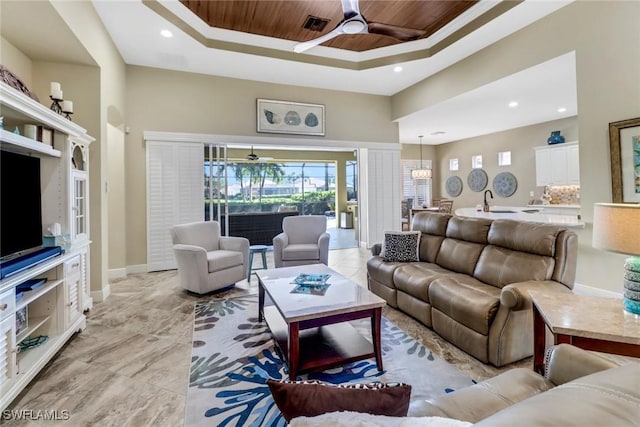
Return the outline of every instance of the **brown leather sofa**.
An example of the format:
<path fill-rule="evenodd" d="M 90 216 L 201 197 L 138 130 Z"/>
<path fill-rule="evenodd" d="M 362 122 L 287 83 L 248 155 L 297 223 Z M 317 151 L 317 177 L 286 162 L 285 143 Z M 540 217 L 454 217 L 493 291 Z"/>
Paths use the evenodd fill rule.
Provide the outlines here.
<path fill-rule="evenodd" d="M 640 380 L 640 363 L 634 362 L 621 366 L 596 354 L 565 344 L 548 349 L 544 377 L 527 368 L 513 369 L 475 385 L 426 401 L 413 401 L 410 406 L 408 416 L 438 416 L 470 422 L 477 426 L 505 427 L 552 426 L 606 426 L 627 427 L 640 425 L 640 390 L 637 385 Z"/>
<path fill-rule="evenodd" d="M 419 250 L 419 262 L 387 262 L 380 257 L 380 244 L 372 248 L 373 257 L 367 261 L 368 286 L 371 291 L 385 299 L 390 306 L 397 308 L 415 318 L 455 345 L 480 360 L 498 367 L 533 355 L 533 320 L 531 300 L 528 294 L 529 289 L 543 290 L 560 294 L 571 292 L 575 277 L 577 250 L 577 235 L 566 228 L 551 225 L 518 221 L 463 218 L 441 213 L 421 212 L 414 217 L 412 229 L 421 231 Z"/>

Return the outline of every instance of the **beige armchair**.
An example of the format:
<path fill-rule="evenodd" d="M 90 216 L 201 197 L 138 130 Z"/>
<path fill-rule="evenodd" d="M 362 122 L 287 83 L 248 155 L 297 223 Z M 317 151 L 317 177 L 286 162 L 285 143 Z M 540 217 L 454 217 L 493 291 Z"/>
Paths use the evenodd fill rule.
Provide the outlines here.
<path fill-rule="evenodd" d="M 283 218 L 282 229 L 284 231 L 273 238 L 274 263 L 276 268 L 299 265 L 322 263 L 328 265 L 328 255 L 330 236 L 326 231 L 327 227 L 327 220 L 325 216 L 319 215 L 310 215 L 308 216 L 291 216 Z"/>
<path fill-rule="evenodd" d="M 247 277 L 249 253 L 249 240 L 245 238 L 221 236 L 219 223 L 215 221 L 207 221 L 176 225 L 170 230 L 181 284 L 184 289 L 200 294 L 207 293 L 231 285 Z"/>

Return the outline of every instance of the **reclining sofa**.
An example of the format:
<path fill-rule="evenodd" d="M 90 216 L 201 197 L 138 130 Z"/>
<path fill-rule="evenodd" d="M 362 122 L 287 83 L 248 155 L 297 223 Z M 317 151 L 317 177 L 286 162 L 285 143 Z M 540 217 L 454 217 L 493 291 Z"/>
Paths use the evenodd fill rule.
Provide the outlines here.
<path fill-rule="evenodd" d="M 372 246 L 373 257 L 367 261 L 368 288 L 387 301 L 389 305 L 413 317 L 450 342 L 481 361 L 499 367 L 533 355 L 533 321 L 532 306 L 528 291 L 534 289 L 558 294 L 558 298 L 572 291 L 575 278 L 578 236 L 567 228 L 546 224 L 498 219 L 464 218 L 435 212 L 420 212 L 414 217 L 412 230 L 421 232 L 419 243 L 419 261 L 407 262 L 387 261 L 380 256 L 381 244 Z"/>
<path fill-rule="evenodd" d="M 549 426 L 605 426 L 628 427 L 640 425 L 640 391 L 637 386 L 640 375 L 640 363 L 632 362 L 622 365 L 598 355 L 567 344 L 562 344 L 547 349 L 544 377 L 527 368 L 516 368 L 474 385 L 425 401 L 419 400 L 411 402 L 408 416 L 414 417 L 437 416 L 470 422 L 475 426 L 499 427 L 516 426 L 522 427 Z"/>

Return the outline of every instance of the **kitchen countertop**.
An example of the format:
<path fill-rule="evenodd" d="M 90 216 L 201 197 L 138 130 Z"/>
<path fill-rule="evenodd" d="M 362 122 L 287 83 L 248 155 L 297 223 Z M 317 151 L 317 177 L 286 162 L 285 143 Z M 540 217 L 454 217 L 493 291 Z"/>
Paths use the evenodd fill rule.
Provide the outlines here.
<path fill-rule="evenodd" d="M 490 212 L 478 211 L 475 207 L 469 208 L 461 208 L 454 210 L 457 216 L 494 219 L 509 219 L 521 221 L 537 222 L 568 227 L 569 228 L 584 228 L 585 224 L 574 215 L 546 214 L 543 211 L 544 206 L 526 207 L 502 206 L 492 206 Z"/>
<path fill-rule="evenodd" d="M 543 208 L 541 209 L 548 208 L 559 208 L 576 209 L 580 209 L 581 205 L 558 204 L 545 204 L 547 205 L 541 204 L 535 204 L 533 205 L 529 204 L 531 205 L 527 205 L 527 207 L 532 208 Z"/>

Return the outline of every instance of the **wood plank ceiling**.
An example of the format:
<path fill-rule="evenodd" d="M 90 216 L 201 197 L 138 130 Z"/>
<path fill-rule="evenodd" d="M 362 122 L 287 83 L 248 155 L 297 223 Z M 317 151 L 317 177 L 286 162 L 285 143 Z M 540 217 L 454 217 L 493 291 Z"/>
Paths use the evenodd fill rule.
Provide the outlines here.
<path fill-rule="evenodd" d="M 329 32 L 340 23 L 343 18 L 342 6 L 340 0 L 322 0 L 318 1 L 300 0 L 273 1 L 269 0 L 237 1 L 225 1 L 179 0 L 187 7 L 209 25 L 213 27 L 296 41 L 309 41 Z M 426 34 L 420 38 L 428 37 L 474 5 L 477 0 L 447 0 L 443 1 L 429 0 L 416 1 L 408 0 L 387 1 L 383 0 L 360 0 L 360 12 L 368 22 L 388 24 L 400 27 L 423 30 Z M 349 35 L 343 34 L 323 44 L 330 47 L 360 52 L 386 46 L 394 45 L 402 42 L 392 37 L 376 34 L 359 34 Z M 303 28 L 310 16 L 329 21 L 320 31 Z"/>

